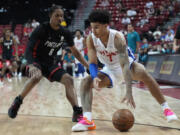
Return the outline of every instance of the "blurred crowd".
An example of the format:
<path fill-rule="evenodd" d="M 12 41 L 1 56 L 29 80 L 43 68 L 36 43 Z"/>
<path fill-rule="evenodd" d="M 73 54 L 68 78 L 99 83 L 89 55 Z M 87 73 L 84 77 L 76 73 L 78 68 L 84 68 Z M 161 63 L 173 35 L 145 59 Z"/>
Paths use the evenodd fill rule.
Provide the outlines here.
<path fill-rule="evenodd" d="M 137 61 L 145 65 L 148 59 L 148 56 L 158 54 L 167 55 L 171 54 L 180 53 L 179 44 L 180 43 L 175 40 L 175 36 L 177 29 L 171 26 L 164 28 L 160 25 L 156 25 L 155 29 L 150 29 L 146 32 L 142 32 L 136 31 L 137 27 L 143 28 L 145 24 L 151 23 L 149 19 L 153 16 L 158 16 L 168 11 L 168 14 L 174 16 L 175 1 L 169 0 L 169 3 L 162 2 L 160 8 L 155 8 L 153 1 L 148 0 L 143 11 L 145 15 L 142 18 L 141 16 L 139 21 L 135 20 L 134 16 L 136 16 L 140 9 L 136 8 L 130 8 L 126 9 L 121 0 L 114 0 L 116 4 L 116 8 L 120 10 L 119 14 L 125 13 L 124 18 L 120 18 L 123 25 L 122 29 L 118 29 L 116 25 L 115 25 L 113 21 L 110 23 L 109 28 L 113 28 L 118 30 L 124 34 L 127 40 L 127 44 L 132 50 L 136 57 Z M 27 21 L 24 25 L 22 29 L 22 37 L 18 34 L 19 30 L 16 32 L 12 32 L 17 30 L 5 29 L 7 28 L 2 29 L 3 33 L 0 39 L 0 43 L 1 47 L 0 51 L 1 55 L 0 60 L 0 77 L 1 83 L 5 77 L 10 81 L 12 76 L 20 78 L 25 75 L 26 68 L 27 62 L 24 56 L 24 50 L 23 53 L 18 53 L 21 45 L 27 46 L 28 39 L 34 29 L 40 25 L 40 24 L 36 19 L 32 19 Z M 75 77 L 80 78 L 85 76 L 86 70 L 72 54 L 70 50 L 64 45 L 63 49 L 60 49 L 57 54 L 54 62 L 61 66 L 71 75 Z M 79 50 L 86 60 L 88 60 L 86 42 L 86 38 L 91 32 L 91 28 L 87 27 L 84 31 L 82 30 L 77 30 L 73 32 L 74 36 L 74 42 L 77 49 Z M 109 0 L 101 0 L 101 3 L 99 4 L 103 9 L 109 6 Z M 64 27 L 68 27 L 65 19 L 60 25 Z M 99 67 L 103 67 L 103 66 L 99 61 Z"/>

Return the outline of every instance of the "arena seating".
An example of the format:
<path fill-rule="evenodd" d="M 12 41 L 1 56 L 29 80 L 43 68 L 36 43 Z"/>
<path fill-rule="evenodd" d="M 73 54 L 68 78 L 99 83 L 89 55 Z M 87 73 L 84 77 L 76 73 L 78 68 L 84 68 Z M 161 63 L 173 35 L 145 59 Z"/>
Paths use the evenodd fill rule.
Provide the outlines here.
<path fill-rule="evenodd" d="M 126 7 L 126 9 L 130 9 L 134 7 L 136 9 L 137 13 L 137 14 L 132 21 L 132 24 L 137 24 L 144 15 L 145 17 L 145 15 L 144 11 L 146 2 L 148 2 L 148 0 L 123 0 L 121 1 L 124 7 Z M 142 28 L 138 27 L 135 27 L 135 30 L 141 34 L 142 32 L 146 32 L 150 29 L 153 29 L 157 26 L 155 25 L 159 25 L 163 24 L 163 22 L 167 20 L 169 16 L 169 14 L 170 13 L 166 12 L 165 13 L 159 16 L 153 16 L 150 18 L 149 19 L 149 23 L 144 25 Z M 125 26 L 121 23 L 121 19 L 123 18 L 126 13 L 126 12 L 119 13 L 118 9 L 116 8 L 115 1 L 117 0 L 109 0 L 109 6 L 108 6 L 104 8 L 108 9 L 112 16 L 112 20 L 115 24 L 117 29 L 119 30 L 124 29 Z M 159 7 L 163 2 L 168 2 L 168 0 L 150 0 L 153 2 L 154 6 L 155 9 Z M 100 6 L 102 0 L 97 0 L 95 5 L 94 8 L 95 9 L 101 9 L 104 7 Z"/>

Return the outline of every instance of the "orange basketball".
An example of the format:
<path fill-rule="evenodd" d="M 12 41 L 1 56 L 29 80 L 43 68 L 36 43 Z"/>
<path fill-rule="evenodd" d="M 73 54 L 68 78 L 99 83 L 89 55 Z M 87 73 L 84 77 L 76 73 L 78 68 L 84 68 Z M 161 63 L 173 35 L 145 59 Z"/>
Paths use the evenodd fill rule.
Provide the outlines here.
<path fill-rule="evenodd" d="M 132 129 L 132 127 L 134 123 L 134 117 L 131 111 L 127 109 L 120 109 L 118 110 L 114 113 L 112 118 L 112 122 L 115 128 L 119 130 L 120 131 L 128 131 L 131 127 Z"/>

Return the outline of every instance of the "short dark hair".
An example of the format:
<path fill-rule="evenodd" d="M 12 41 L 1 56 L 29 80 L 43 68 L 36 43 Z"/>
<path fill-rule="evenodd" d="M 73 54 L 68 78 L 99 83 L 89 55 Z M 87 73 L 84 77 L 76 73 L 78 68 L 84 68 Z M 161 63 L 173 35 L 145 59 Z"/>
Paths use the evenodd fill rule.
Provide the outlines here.
<path fill-rule="evenodd" d="M 51 17 L 51 16 L 56 9 L 61 9 L 63 12 L 62 6 L 58 5 L 54 5 L 50 8 L 49 13 L 49 17 Z"/>
<path fill-rule="evenodd" d="M 79 29 L 76 29 L 75 32 L 75 34 L 78 30 L 82 36 L 83 32 Z"/>
<path fill-rule="evenodd" d="M 89 23 L 93 22 L 97 22 L 101 24 L 109 24 L 111 19 L 111 15 L 110 14 L 107 10 L 101 10 L 103 9 L 99 10 L 93 10 L 90 14 L 88 18 L 88 20 L 91 22 Z"/>

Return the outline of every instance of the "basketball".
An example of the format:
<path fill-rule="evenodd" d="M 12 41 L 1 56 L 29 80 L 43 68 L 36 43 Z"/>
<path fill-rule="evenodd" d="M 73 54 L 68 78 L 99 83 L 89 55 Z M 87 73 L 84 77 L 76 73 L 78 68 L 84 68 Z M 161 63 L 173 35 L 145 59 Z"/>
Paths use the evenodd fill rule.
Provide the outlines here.
<path fill-rule="evenodd" d="M 124 131 L 128 131 L 131 127 L 132 129 L 132 127 L 134 123 L 134 117 L 131 111 L 127 109 L 120 109 L 115 112 L 114 113 L 112 118 L 112 122 L 115 128 L 122 132 Z"/>

